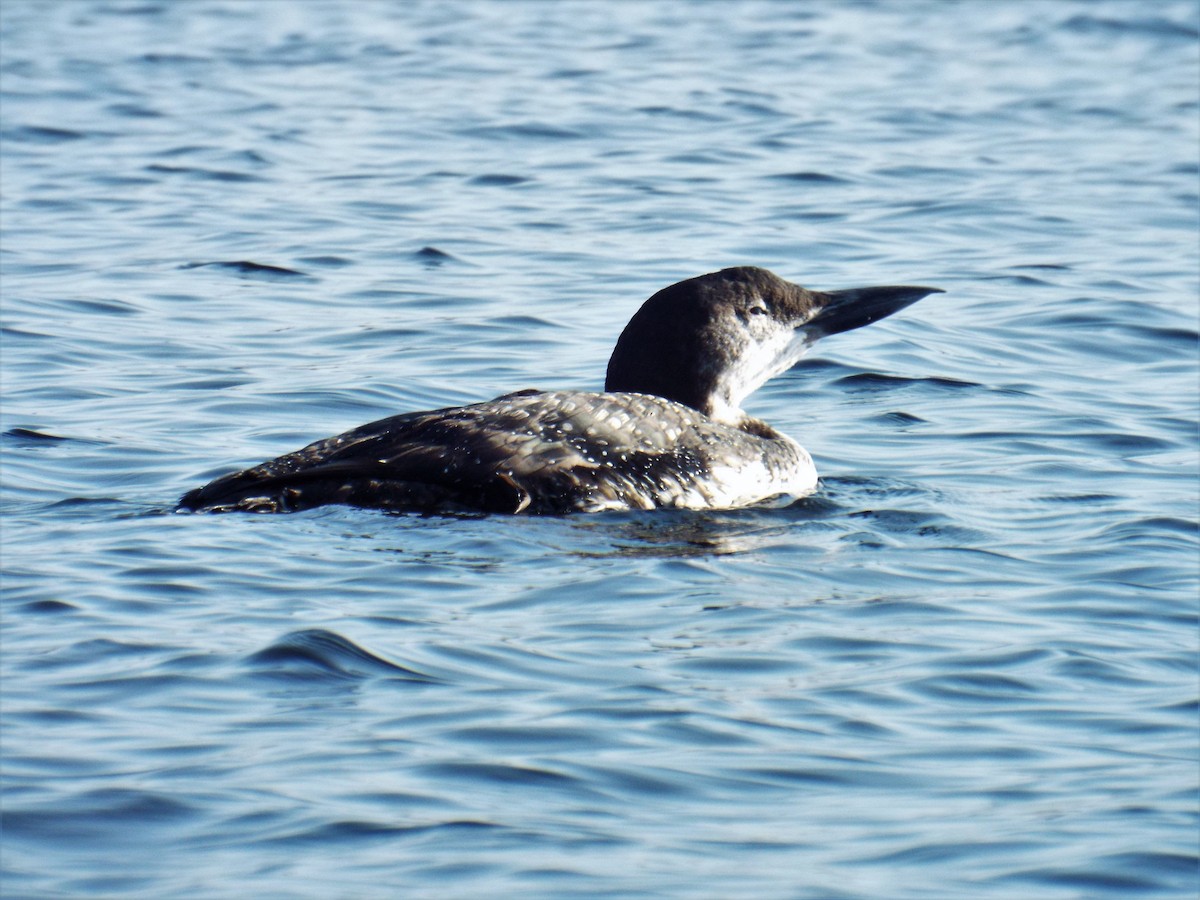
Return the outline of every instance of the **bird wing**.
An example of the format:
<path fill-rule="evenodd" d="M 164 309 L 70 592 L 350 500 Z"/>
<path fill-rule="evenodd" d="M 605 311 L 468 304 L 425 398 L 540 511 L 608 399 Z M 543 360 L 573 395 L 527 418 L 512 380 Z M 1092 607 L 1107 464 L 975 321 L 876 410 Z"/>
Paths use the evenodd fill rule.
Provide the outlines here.
<path fill-rule="evenodd" d="M 546 512 L 708 504 L 679 502 L 703 494 L 710 471 L 704 429 L 723 429 L 687 407 L 649 395 L 521 391 L 484 403 L 395 416 L 373 422 L 215 481 L 183 497 L 180 506 L 186 509 L 288 511 L 332 503 L 392 509 L 437 511 Z M 731 447 L 721 447 L 726 461 Z"/>

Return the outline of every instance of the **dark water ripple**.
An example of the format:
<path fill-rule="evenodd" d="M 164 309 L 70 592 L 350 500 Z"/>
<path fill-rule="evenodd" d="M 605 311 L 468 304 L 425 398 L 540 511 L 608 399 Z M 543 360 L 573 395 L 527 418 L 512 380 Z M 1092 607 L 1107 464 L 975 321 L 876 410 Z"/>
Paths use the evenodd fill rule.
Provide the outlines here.
<path fill-rule="evenodd" d="M 259 670 L 282 677 L 297 678 L 365 678 L 373 675 L 420 683 L 436 683 L 438 679 L 374 655 L 338 634 L 322 629 L 310 629 L 290 634 L 251 655 L 247 660 Z"/>
<path fill-rule="evenodd" d="M 1197 121 L 1200 20 L 1194 3 L 618 4 L 272 4 L 6 0 L 0 20 L 0 312 L 3 643 L 0 892 L 13 897 L 560 897 L 1001 898 L 1188 897 L 1197 893 L 1198 519 Z M 915 281 L 947 289 L 894 319 L 836 338 L 752 398 L 751 410 L 803 440 L 823 472 L 821 491 L 787 508 L 530 520 L 392 516 L 331 508 L 283 518 L 173 516 L 174 499 L 201 480 L 385 414 L 481 399 L 525 386 L 596 388 L 612 341 L 642 297 L 677 279 L 734 263 L 758 263 L 820 288 Z"/>

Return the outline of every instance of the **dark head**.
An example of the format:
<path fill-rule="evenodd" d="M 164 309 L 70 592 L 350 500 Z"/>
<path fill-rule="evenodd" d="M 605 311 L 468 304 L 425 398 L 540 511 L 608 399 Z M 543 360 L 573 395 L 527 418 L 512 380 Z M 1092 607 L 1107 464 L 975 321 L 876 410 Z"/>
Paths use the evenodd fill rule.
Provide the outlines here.
<path fill-rule="evenodd" d="M 763 268 L 736 267 L 682 281 L 653 294 L 637 311 L 620 336 L 608 366 L 605 391 L 651 393 L 688 405 L 718 420 L 733 423 L 742 420 L 741 401 L 770 378 L 795 364 L 813 342 L 825 335 L 854 329 L 889 315 L 940 289 L 924 287 L 875 287 L 829 292 L 811 291 L 784 280 Z"/>

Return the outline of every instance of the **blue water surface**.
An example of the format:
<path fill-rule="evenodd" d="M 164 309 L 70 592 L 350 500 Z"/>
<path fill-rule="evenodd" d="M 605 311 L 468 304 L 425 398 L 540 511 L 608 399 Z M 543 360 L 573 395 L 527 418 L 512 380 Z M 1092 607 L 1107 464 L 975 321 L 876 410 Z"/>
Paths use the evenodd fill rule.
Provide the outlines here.
<path fill-rule="evenodd" d="M 1194 897 L 1198 854 L 1198 208 L 1200 5 L 1194 2 L 244 2 L 240 0 L 5 0 L 0 7 L 0 296 L 3 318 L 2 894 L 6 897 L 815 898 L 825 900 Z M 535 518 L 398 516 L 334 507 L 288 516 L 173 514 L 176 497 L 207 479 L 387 414 L 480 400 L 523 387 L 598 389 L 615 335 L 644 298 L 671 282 L 732 264 L 758 264 L 814 288 L 917 282 L 946 289 L 887 321 L 822 342 L 812 357 L 750 398 L 749 409 L 805 443 L 823 475 L 819 493 L 785 509 Z"/>

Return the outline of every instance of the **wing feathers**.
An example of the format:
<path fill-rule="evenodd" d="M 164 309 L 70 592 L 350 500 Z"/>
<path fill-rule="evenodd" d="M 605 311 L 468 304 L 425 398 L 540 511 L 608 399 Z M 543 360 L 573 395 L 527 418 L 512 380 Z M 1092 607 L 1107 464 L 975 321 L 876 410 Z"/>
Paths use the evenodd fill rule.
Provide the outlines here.
<path fill-rule="evenodd" d="M 400 510 L 558 513 L 576 510 L 712 505 L 712 457 L 719 452 L 721 465 L 762 462 L 762 439 L 715 423 L 688 407 L 648 395 L 520 392 L 483 404 L 395 416 L 365 425 L 246 470 L 219 479 L 182 497 L 182 509 L 218 511 L 232 510 L 289 511 L 332 503 Z"/>

